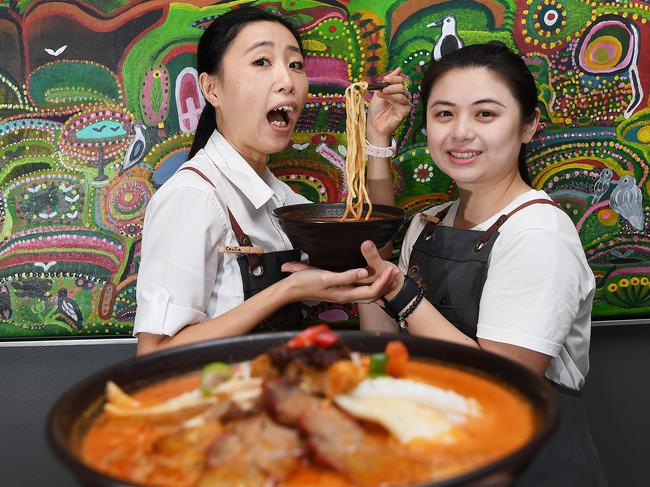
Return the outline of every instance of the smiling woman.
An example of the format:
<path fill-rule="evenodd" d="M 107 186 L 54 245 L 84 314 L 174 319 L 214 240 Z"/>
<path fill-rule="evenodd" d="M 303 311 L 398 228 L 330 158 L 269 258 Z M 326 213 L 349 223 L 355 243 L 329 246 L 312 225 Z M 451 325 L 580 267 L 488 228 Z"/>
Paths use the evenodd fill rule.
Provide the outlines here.
<path fill-rule="evenodd" d="M 455 181 L 460 198 L 416 215 L 405 237 L 398 265 L 404 275 L 396 280 L 398 284 L 384 296 L 384 310 L 373 304 L 361 306 L 361 327 L 371 330 L 397 330 L 442 339 L 497 353 L 524 364 L 550 380 L 558 392 L 562 421 L 551 441 L 515 485 L 519 486 L 600 486 L 606 483 L 590 434 L 580 395 L 589 367 L 590 312 L 596 286 L 573 223 L 545 192 L 532 189 L 526 168 L 525 147 L 535 133 L 540 114 L 535 81 L 523 60 L 499 42 L 463 47 L 430 64 L 424 74 L 421 89 L 429 151 L 437 167 Z M 379 275 L 394 264 L 381 260 L 371 244 L 364 251 L 369 266 Z"/>
<path fill-rule="evenodd" d="M 300 300 L 344 302 L 348 300 L 371 301 L 387 290 L 387 284 L 398 273 L 390 268 L 373 285 L 354 287 L 368 275 L 364 268 L 337 273 L 314 269 L 301 270 L 289 276 L 281 271 L 284 263 L 301 260 L 300 249 L 295 249 L 272 215 L 273 210 L 282 206 L 309 202 L 275 177 L 267 167 L 268 156 L 287 148 L 307 97 L 308 85 L 300 37 L 296 28 L 286 20 L 257 7 L 241 7 L 222 15 L 209 26 L 200 39 L 197 52 L 199 83 L 206 102 L 198 124 L 189 159 L 155 194 L 147 207 L 137 288 L 137 311 L 134 330 L 138 337 L 138 353 L 144 353 L 195 341 L 261 331 L 296 329 L 302 327 Z M 389 85 L 369 103 L 370 136 L 376 144 L 389 139 L 410 108 L 397 94 L 403 92 L 403 80 L 398 70 L 385 77 Z"/>

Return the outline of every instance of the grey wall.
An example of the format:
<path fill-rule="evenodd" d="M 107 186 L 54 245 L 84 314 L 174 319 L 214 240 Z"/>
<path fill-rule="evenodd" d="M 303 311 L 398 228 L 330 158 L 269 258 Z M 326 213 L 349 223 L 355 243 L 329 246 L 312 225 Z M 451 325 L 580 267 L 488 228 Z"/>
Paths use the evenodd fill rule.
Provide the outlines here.
<path fill-rule="evenodd" d="M 130 339 L 78 341 L 65 340 L 57 341 L 58 345 L 40 346 L 0 347 L 0 485 L 15 487 L 64 487 L 76 485 L 75 481 L 50 453 L 45 439 L 45 423 L 49 409 L 61 393 L 77 382 L 100 369 L 135 355 L 135 343 Z M 62 343 L 80 343 L 74 346 Z"/>
<path fill-rule="evenodd" d="M 47 412 L 55 399 L 68 387 L 95 371 L 135 354 L 135 345 L 128 340 L 97 340 L 98 344 L 6 347 L 0 341 L 0 485 L 16 487 L 48 486 L 53 487 L 74 485 L 73 479 L 51 455 L 45 442 L 44 430 Z M 611 487 L 645 487 L 648 483 L 645 467 L 650 446 L 650 386 L 650 325 L 594 327 L 591 354 L 591 372 L 584 391 L 594 438 L 604 463 Z"/>
<path fill-rule="evenodd" d="M 650 324 L 605 327 L 594 327 L 590 354 L 591 370 L 583 391 L 594 439 L 604 464 L 610 487 L 644 487 L 650 485 L 647 468 L 650 450 Z"/>

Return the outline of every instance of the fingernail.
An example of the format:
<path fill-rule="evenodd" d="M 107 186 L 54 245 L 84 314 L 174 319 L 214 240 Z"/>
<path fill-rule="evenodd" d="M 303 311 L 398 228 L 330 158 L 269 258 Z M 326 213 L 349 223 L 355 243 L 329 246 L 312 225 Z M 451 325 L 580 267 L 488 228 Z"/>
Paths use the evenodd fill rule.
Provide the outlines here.
<path fill-rule="evenodd" d="M 357 272 L 357 274 L 358 278 L 362 279 L 368 277 L 368 271 L 365 269 L 359 269 Z"/>

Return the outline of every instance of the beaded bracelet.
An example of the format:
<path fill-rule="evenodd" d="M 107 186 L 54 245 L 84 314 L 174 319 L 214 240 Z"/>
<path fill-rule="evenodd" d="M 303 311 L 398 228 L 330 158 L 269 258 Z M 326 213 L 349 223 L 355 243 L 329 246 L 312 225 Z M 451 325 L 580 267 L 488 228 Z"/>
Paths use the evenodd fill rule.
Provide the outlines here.
<path fill-rule="evenodd" d="M 415 310 L 422 300 L 426 290 L 422 287 L 418 286 L 417 294 L 411 305 L 400 314 L 399 314 L 397 318 L 397 322 L 401 330 L 408 330 L 408 325 L 406 318 Z"/>

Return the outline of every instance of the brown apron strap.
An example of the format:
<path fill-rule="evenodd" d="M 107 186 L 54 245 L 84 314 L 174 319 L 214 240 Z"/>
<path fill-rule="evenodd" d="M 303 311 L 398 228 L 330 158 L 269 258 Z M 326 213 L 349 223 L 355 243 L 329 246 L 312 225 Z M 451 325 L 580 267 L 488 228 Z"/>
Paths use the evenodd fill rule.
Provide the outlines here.
<path fill-rule="evenodd" d="M 252 246 L 252 244 L 249 236 L 244 233 L 237 221 L 228 207 L 228 212 L 231 225 L 236 236 L 238 242 L 240 246 Z"/>
<path fill-rule="evenodd" d="M 228 207 L 226 207 L 231 225 L 236 236 L 238 242 L 240 246 L 252 246 L 250 238 L 243 231 L 232 213 Z M 196 168 L 191 166 L 187 166 L 180 169 L 181 170 L 188 170 L 193 172 L 197 174 L 215 189 L 217 188 L 214 184 L 203 172 Z"/>
<path fill-rule="evenodd" d="M 517 207 L 507 214 L 503 214 L 497 219 L 493 225 L 488 228 L 477 242 L 474 249 L 477 252 L 481 250 L 489 240 L 493 233 L 497 231 L 507 220 L 510 216 L 523 209 L 534 204 L 549 204 L 561 209 L 560 205 L 552 200 L 542 199 L 535 199 L 526 202 Z"/>
<path fill-rule="evenodd" d="M 179 170 L 188 170 L 193 172 L 197 174 L 209 184 L 214 188 L 216 189 L 216 188 L 213 182 L 201 171 L 197 168 L 190 166 L 185 166 L 187 167 L 183 167 Z"/>

